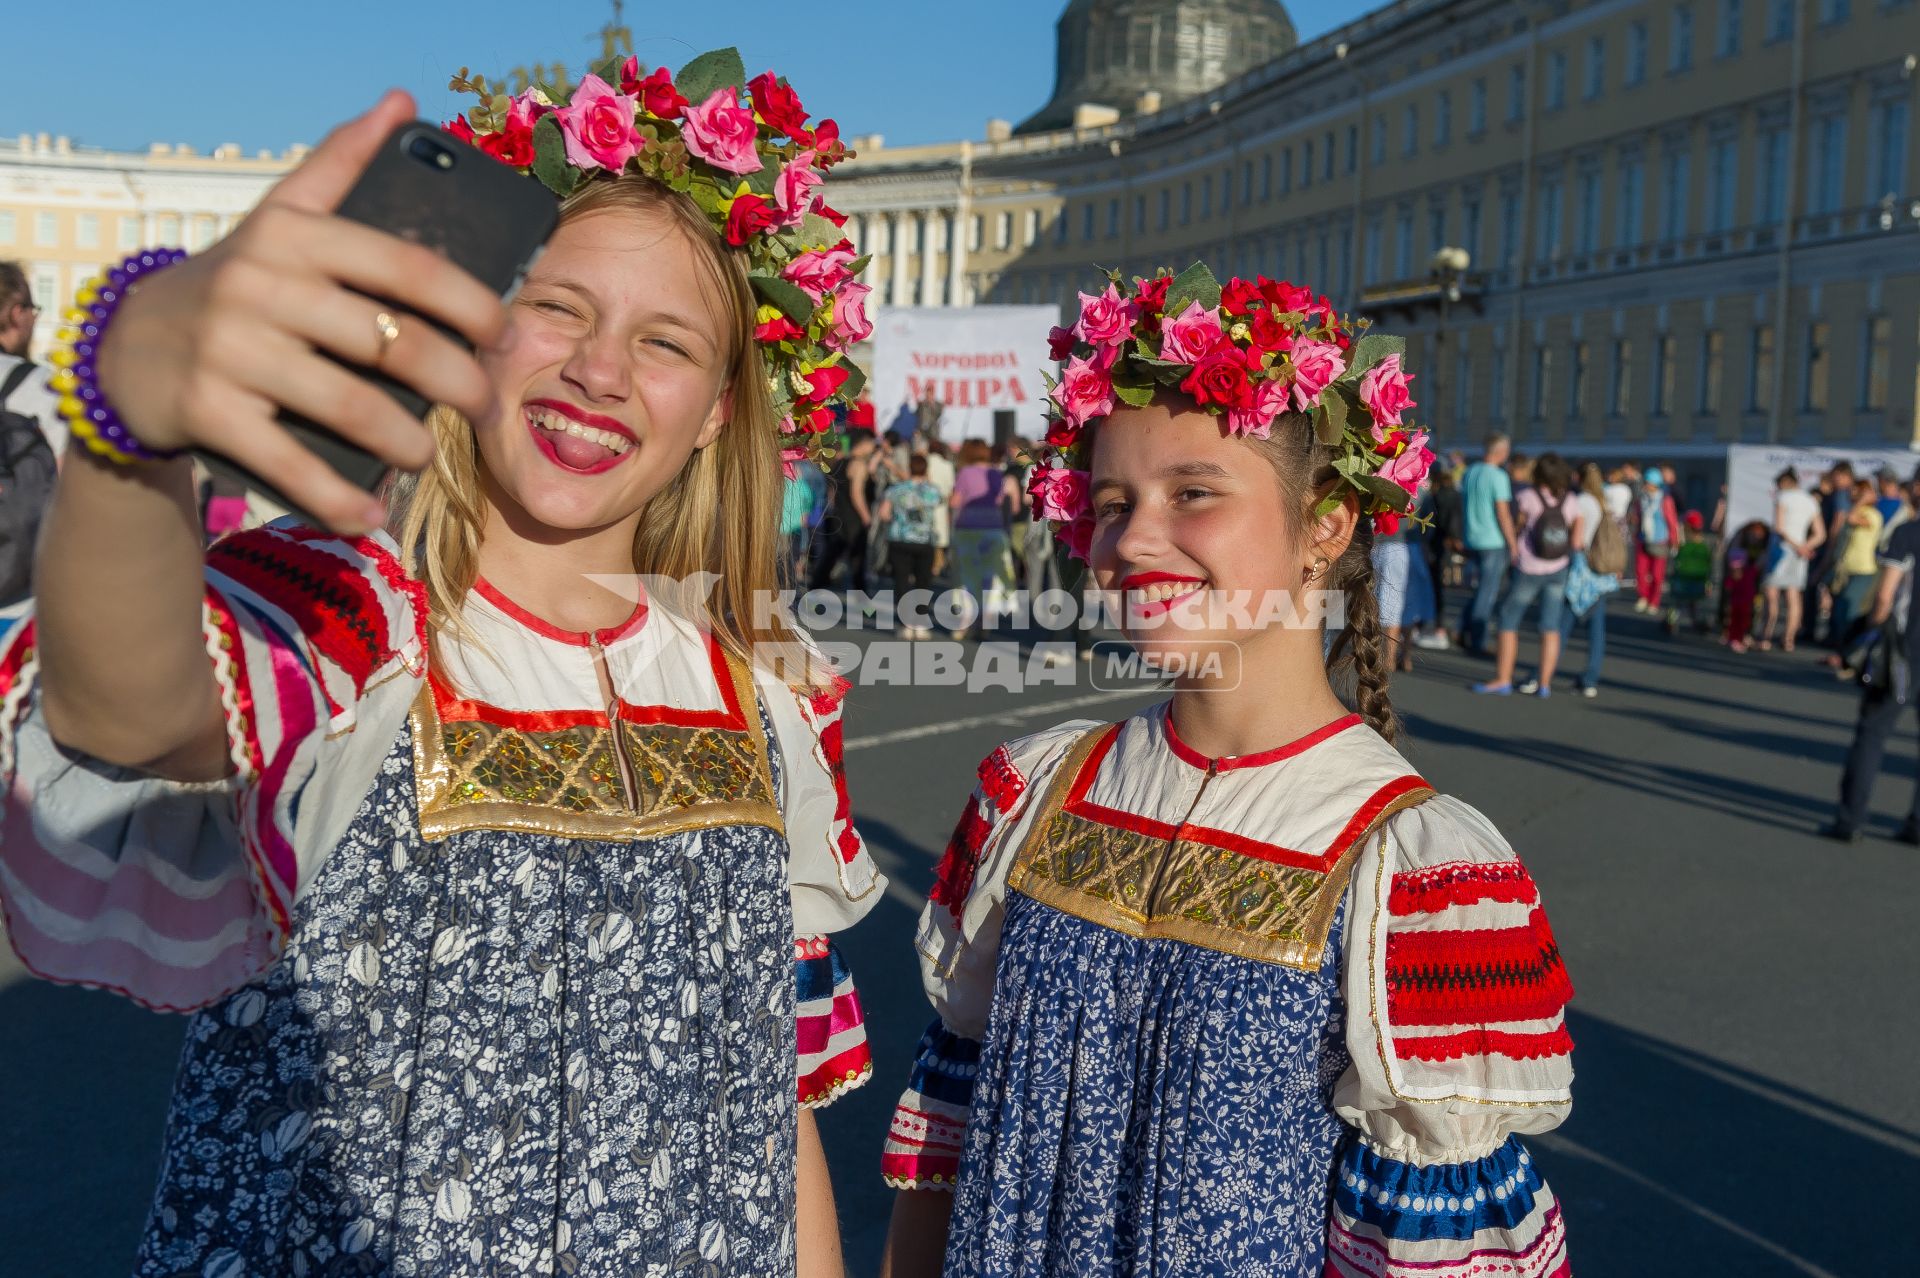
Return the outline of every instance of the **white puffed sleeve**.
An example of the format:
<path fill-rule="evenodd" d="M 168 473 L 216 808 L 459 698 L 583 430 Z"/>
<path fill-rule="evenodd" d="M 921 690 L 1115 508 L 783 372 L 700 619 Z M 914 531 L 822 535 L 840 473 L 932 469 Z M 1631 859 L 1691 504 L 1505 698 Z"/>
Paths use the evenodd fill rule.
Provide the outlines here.
<path fill-rule="evenodd" d="M 224 708 L 232 773 L 220 783 L 182 784 L 100 764 L 65 751 L 47 733 L 35 693 L 37 635 L 30 619 L 10 633 L 0 659 L 0 770 L 8 786 L 4 832 L 0 832 L 0 901 L 5 905 L 11 943 L 28 968 L 47 979 L 111 989 L 155 1010 L 191 1010 L 216 1000 L 255 977 L 281 950 L 294 904 L 350 821 L 392 741 L 424 669 L 425 596 L 405 575 L 392 542 L 383 537 L 343 540 L 302 528 L 275 526 L 233 535 L 209 550 L 203 611 L 204 637 Z"/>
<path fill-rule="evenodd" d="M 924 986 L 937 1014 L 919 1043 L 908 1083 L 896 1107 L 882 1156 L 883 1179 L 894 1188 L 951 1190 L 955 1182 L 980 1048 L 987 1021 L 1004 910 L 1007 874 L 1040 797 L 1069 748 L 1093 723 L 1076 721 L 1003 745 L 985 759 L 941 861 L 916 936 Z"/>
<path fill-rule="evenodd" d="M 1352 1065 L 1335 1089 L 1335 1109 L 1357 1132 L 1338 1166 L 1329 1232 L 1329 1273 L 1373 1277 L 1451 1272 L 1448 1266 L 1498 1261 L 1504 1274 L 1566 1274 L 1565 1231 L 1559 1205 L 1517 1136 L 1554 1129 L 1570 1111 L 1571 1049 L 1563 1014 L 1572 990 L 1533 880 L 1497 830 L 1472 807 L 1443 795 L 1393 817 L 1356 862 L 1346 936 L 1344 982 Z"/>

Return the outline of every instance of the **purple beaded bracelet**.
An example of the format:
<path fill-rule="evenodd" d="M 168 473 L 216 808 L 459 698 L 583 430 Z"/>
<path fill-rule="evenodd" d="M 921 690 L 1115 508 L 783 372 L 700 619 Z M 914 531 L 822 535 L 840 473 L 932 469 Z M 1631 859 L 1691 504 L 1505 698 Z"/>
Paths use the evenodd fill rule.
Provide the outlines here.
<path fill-rule="evenodd" d="M 134 282 L 185 259 L 188 252 L 176 249 L 149 249 L 129 256 L 82 286 L 58 336 L 64 345 L 50 354 L 49 361 L 58 367 L 50 385 L 60 396 L 58 410 L 72 432 L 90 451 L 120 463 L 157 463 L 179 456 L 183 450 L 157 450 L 147 447 L 126 427 L 99 387 L 95 362 L 99 341 Z"/>

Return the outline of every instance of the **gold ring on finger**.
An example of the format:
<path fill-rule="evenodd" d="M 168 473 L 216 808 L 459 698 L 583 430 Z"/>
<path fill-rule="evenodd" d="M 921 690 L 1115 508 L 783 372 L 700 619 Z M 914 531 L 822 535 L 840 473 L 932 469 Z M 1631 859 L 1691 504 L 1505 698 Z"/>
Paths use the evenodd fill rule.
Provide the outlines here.
<path fill-rule="evenodd" d="M 379 347 L 374 362 L 376 367 L 382 365 L 391 348 L 401 334 L 397 320 L 390 314 L 381 310 L 373 319 L 379 335 Z"/>

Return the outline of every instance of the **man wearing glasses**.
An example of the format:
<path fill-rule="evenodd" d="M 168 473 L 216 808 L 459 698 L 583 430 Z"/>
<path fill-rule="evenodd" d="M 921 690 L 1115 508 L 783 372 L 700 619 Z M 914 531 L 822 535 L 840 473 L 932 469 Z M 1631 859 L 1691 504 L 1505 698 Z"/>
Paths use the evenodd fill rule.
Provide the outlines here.
<path fill-rule="evenodd" d="M 0 261 L 0 355 L 26 358 L 40 308 L 34 302 L 26 274 L 18 262 Z"/>
<path fill-rule="evenodd" d="M 40 310 L 25 272 L 19 262 L 0 260 L 0 386 L 6 386 L 19 363 L 30 360 L 30 347 Z M 56 456 L 63 455 L 67 441 L 67 427 L 56 411 L 57 398 L 48 384 L 53 368 L 43 364 L 34 366 L 0 404 L 0 409 L 35 419 Z"/>

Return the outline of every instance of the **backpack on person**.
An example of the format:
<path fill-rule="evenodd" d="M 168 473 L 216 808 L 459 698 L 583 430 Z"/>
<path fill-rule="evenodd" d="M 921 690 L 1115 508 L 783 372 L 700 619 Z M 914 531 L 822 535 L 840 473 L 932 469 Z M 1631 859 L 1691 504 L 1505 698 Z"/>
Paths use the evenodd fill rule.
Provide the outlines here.
<path fill-rule="evenodd" d="M 1530 525 L 1527 533 L 1529 549 L 1540 559 L 1551 561 L 1566 558 L 1572 551 L 1572 530 L 1562 509 L 1567 502 L 1564 494 L 1556 505 L 1545 505 Z"/>
<path fill-rule="evenodd" d="M 1619 520 L 1603 507 L 1600 514 L 1598 527 L 1585 553 L 1589 569 L 1596 574 L 1618 576 L 1626 572 L 1628 565 L 1627 540 L 1624 528 Z"/>
<path fill-rule="evenodd" d="M 10 605 L 31 596 L 32 565 L 39 529 L 52 494 L 57 467 L 53 452 L 37 419 L 6 408 L 8 399 L 38 366 L 22 359 L 0 385 L 0 606 Z"/>

